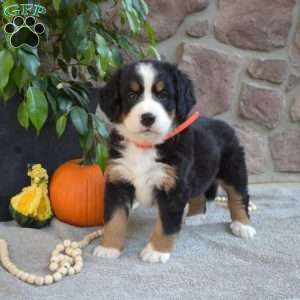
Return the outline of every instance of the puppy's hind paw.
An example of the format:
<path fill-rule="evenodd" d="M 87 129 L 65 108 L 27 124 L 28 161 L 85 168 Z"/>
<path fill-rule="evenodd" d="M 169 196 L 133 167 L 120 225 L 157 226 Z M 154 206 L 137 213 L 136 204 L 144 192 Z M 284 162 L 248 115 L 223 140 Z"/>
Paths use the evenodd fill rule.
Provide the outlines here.
<path fill-rule="evenodd" d="M 195 226 L 203 224 L 204 220 L 205 220 L 206 216 L 205 214 L 196 214 L 198 215 L 194 215 L 185 217 L 184 224 L 187 226 Z"/>
<path fill-rule="evenodd" d="M 93 254 L 95 256 L 106 258 L 117 258 L 119 257 L 121 253 L 120 250 L 113 248 L 107 248 L 100 245 L 101 246 L 98 246 L 94 249 Z"/>
<path fill-rule="evenodd" d="M 151 243 L 148 243 L 146 247 L 143 250 L 140 255 L 142 260 L 146 262 L 158 263 L 158 262 L 162 263 L 166 263 L 169 259 L 170 257 L 170 253 L 165 252 L 161 252 L 154 250 L 153 245 L 152 247 Z"/>
<path fill-rule="evenodd" d="M 242 238 L 248 239 L 253 238 L 256 233 L 256 232 L 255 228 L 249 225 L 243 224 L 241 222 L 237 221 L 233 221 L 230 225 L 231 230 L 233 234 Z"/>

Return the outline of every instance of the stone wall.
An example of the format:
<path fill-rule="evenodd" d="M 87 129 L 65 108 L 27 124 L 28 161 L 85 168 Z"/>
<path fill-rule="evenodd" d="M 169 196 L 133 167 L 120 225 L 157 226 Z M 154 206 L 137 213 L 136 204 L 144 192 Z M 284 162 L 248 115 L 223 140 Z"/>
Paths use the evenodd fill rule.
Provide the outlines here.
<path fill-rule="evenodd" d="M 226 120 L 235 127 L 245 148 L 251 182 L 300 182 L 300 0 L 158 0 L 148 0 L 150 7 L 151 17 L 159 42 L 158 47 L 163 59 L 178 63 L 179 67 L 188 74 L 194 82 L 198 102 L 196 106 L 202 113 Z"/>

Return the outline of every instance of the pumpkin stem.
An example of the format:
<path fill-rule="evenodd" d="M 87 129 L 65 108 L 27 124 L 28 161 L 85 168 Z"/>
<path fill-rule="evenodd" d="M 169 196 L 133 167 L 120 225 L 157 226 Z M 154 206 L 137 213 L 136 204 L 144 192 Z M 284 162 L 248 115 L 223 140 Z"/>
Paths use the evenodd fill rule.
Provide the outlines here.
<path fill-rule="evenodd" d="M 93 153 L 94 152 L 90 150 L 90 151 L 84 153 L 83 158 L 80 163 L 82 165 L 91 165 L 95 163 L 95 157 Z"/>
<path fill-rule="evenodd" d="M 95 142 L 93 142 L 92 146 L 89 151 L 84 151 L 83 156 L 83 158 L 81 162 L 79 163 L 82 165 L 90 165 L 95 164 L 96 159 L 95 156 Z"/>

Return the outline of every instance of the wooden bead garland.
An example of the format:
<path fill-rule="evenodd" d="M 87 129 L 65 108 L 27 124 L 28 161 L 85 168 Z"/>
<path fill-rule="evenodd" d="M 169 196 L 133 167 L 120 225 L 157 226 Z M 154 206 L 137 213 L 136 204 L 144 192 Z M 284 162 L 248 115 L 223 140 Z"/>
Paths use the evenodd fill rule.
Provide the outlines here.
<path fill-rule="evenodd" d="M 73 275 L 80 272 L 83 266 L 82 251 L 81 249 L 85 248 L 90 242 L 102 235 L 103 230 L 100 229 L 85 236 L 82 240 L 78 242 L 67 240 L 65 240 L 62 244 L 58 244 L 52 252 L 50 257 L 49 270 L 54 274 L 48 274 L 44 276 L 40 276 L 33 274 L 28 273 L 17 268 L 15 264 L 10 260 L 8 250 L 8 246 L 6 241 L 0 238 L 0 264 L 10 273 L 19 279 L 27 283 L 34 285 L 40 286 L 45 285 L 49 285 L 59 281 L 65 276 L 69 275 Z"/>

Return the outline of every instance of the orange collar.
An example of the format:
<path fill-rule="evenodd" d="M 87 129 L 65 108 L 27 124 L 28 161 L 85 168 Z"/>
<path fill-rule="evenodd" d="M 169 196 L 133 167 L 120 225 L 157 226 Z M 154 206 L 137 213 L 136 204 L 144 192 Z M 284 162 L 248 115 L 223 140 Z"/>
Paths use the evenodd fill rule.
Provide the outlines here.
<path fill-rule="evenodd" d="M 191 116 L 182 123 L 172 131 L 168 134 L 166 136 L 164 139 L 164 141 L 165 141 L 173 137 L 178 134 L 191 125 L 200 117 L 200 113 L 198 112 L 194 112 Z M 147 149 L 153 148 L 155 145 L 156 144 L 138 143 L 133 141 L 129 141 L 135 144 L 138 148 Z"/>

